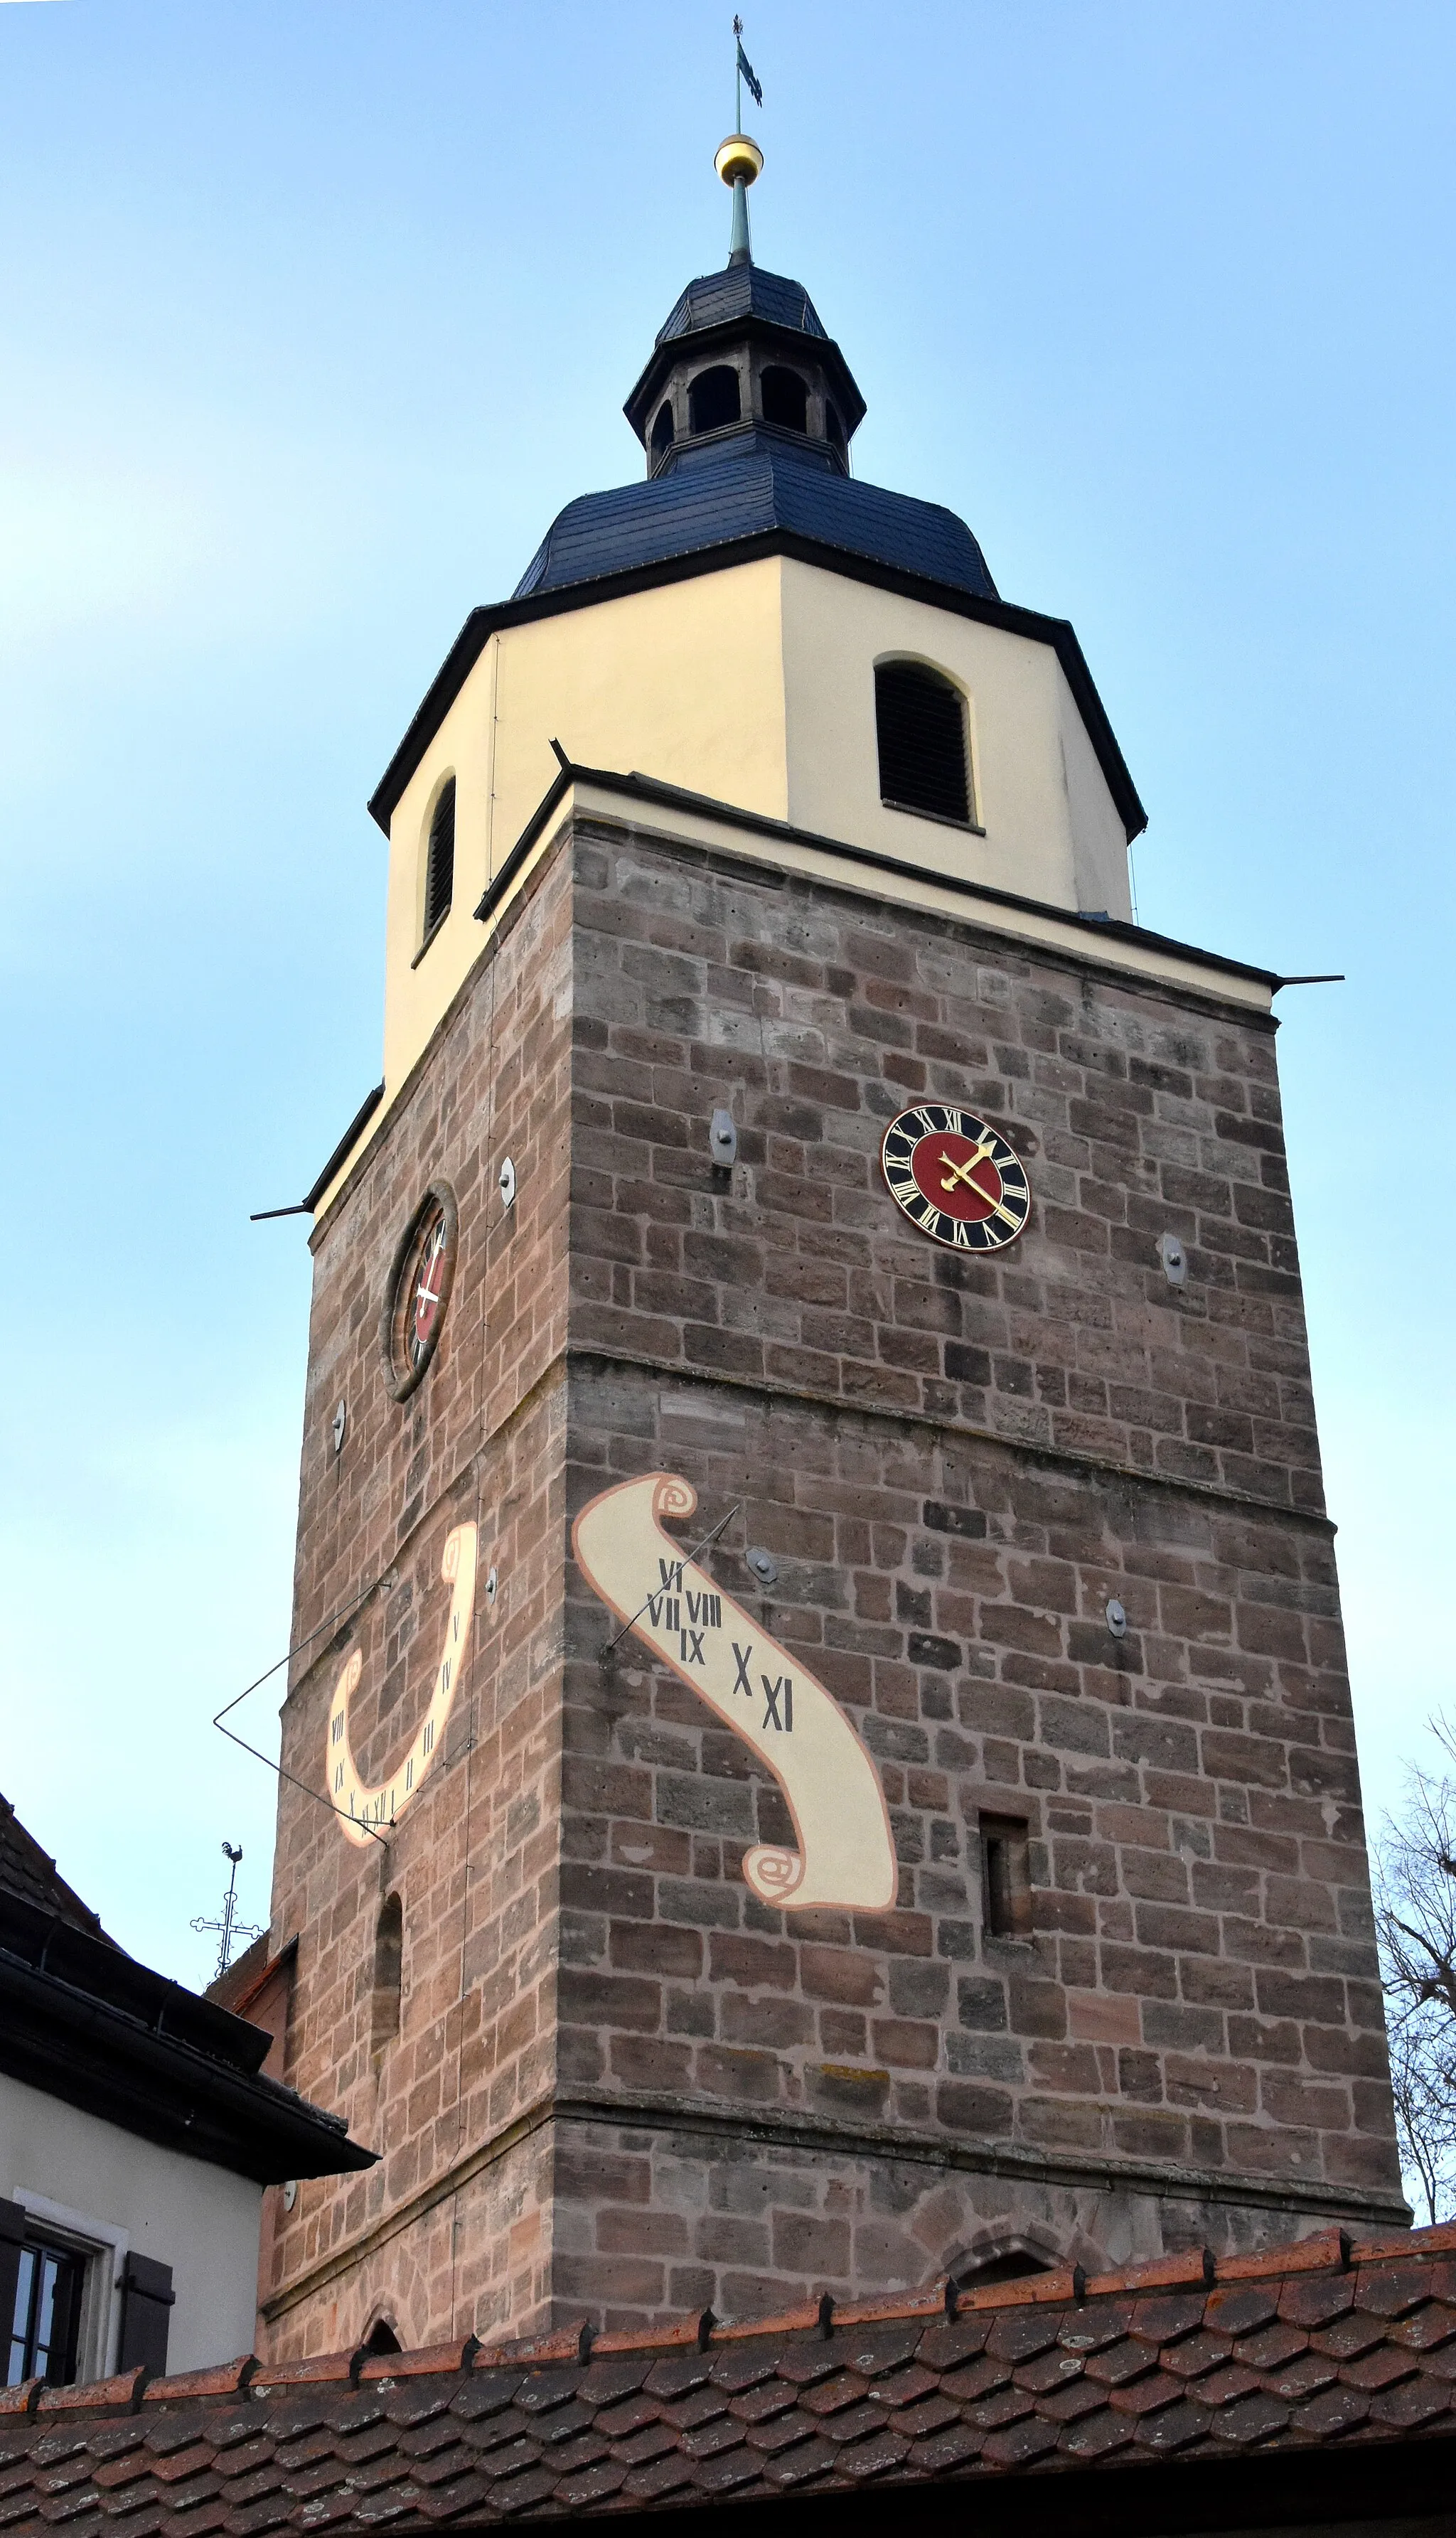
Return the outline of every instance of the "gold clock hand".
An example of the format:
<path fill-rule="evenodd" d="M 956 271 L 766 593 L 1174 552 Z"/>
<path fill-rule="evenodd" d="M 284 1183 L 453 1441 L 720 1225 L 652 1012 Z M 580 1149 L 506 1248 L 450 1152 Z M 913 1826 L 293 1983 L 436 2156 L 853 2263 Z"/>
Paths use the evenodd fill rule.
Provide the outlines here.
<path fill-rule="evenodd" d="M 1000 1199 L 992 1200 L 987 1192 L 972 1177 L 974 1167 L 981 1161 L 989 1160 L 989 1146 L 982 1146 L 962 1165 L 958 1165 L 944 1152 L 940 1158 L 941 1162 L 949 1166 L 953 1176 L 968 1183 L 988 1206 L 992 1215 L 1000 1218 L 1014 1228 L 1019 1226 L 1020 1221 L 1012 1210 Z M 949 1191 L 954 1185 L 953 1179 L 943 1177 L 942 1186 Z"/>
<path fill-rule="evenodd" d="M 973 1172 L 978 1164 L 990 1158 L 990 1146 L 982 1145 L 977 1147 L 969 1157 L 960 1164 L 943 1151 L 940 1162 L 949 1168 L 952 1178 L 943 1178 L 942 1186 L 947 1189 L 953 1188 L 955 1178 L 973 1184 Z"/>

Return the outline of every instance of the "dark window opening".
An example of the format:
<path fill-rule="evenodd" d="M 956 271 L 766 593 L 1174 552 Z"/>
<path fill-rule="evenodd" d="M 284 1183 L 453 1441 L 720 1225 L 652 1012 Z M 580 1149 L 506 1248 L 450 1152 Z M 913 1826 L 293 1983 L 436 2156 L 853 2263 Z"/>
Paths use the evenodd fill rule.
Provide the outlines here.
<path fill-rule="evenodd" d="M 428 845 L 424 920 L 424 933 L 429 936 L 449 910 L 452 902 L 455 832 L 456 783 L 452 775 L 442 788 L 432 815 Z"/>
<path fill-rule="evenodd" d="M 371 2006 L 371 2050 L 377 2054 L 398 2037 L 401 2019 L 403 1924 L 401 1901 L 397 1893 L 387 1897 L 380 1909 L 376 1926 Z"/>
<path fill-rule="evenodd" d="M 28 2240 L 21 2250 L 9 2348 L 7 2384 L 13 2386 L 38 2376 L 53 2384 L 72 2384 L 75 2379 L 87 2258 L 79 2251 L 37 2238 Z"/>
<path fill-rule="evenodd" d="M 960 2289 L 977 2288 L 1021 2279 L 1052 2270 L 1043 2260 L 1022 2250 L 1010 2250 L 1002 2254 L 993 2256 L 981 2263 L 972 2263 L 957 2273 L 957 2284 Z"/>
<path fill-rule="evenodd" d="M 659 410 L 652 426 L 650 437 L 650 447 L 653 458 L 659 458 L 672 446 L 675 435 L 673 412 L 671 402 L 666 400 Z"/>
<path fill-rule="evenodd" d="M 875 674 L 881 798 L 888 805 L 969 826 L 970 810 L 964 706 L 960 692 L 941 674 L 915 663 L 896 661 L 878 665 Z"/>
<path fill-rule="evenodd" d="M 691 427 L 695 434 L 705 433 L 737 423 L 741 418 L 740 380 L 737 370 L 727 366 L 717 366 L 698 374 L 692 382 L 689 395 Z"/>
<path fill-rule="evenodd" d="M 808 393 L 806 383 L 798 373 L 782 366 L 770 366 L 764 369 L 761 379 L 762 411 L 765 423 L 803 434 L 808 429 Z"/>
<path fill-rule="evenodd" d="M 380 2316 L 372 2325 L 364 2341 L 364 2350 L 372 2355 L 387 2355 L 400 2353 L 403 2349 L 398 2337 L 386 2319 Z"/>
<path fill-rule="evenodd" d="M 983 1816 L 980 1821 L 983 1887 L 983 1925 L 986 1936 L 997 1938 L 1029 1939 L 1031 1932 L 1031 1900 L 1028 1828 L 1025 1821 Z"/>

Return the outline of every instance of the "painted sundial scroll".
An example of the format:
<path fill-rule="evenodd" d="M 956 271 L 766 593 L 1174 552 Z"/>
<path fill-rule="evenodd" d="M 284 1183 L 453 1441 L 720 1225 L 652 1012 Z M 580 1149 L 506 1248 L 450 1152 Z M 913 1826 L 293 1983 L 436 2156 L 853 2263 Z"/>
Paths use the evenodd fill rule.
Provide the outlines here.
<path fill-rule="evenodd" d="M 681 1476 L 658 1472 L 618 1485 L 589 1502 L 573 1525 L 572 1549 L 581 1570 L 604 1603 L 769 1767 L 790 1808 L 798 1848 L 756 1845 L 743 1858 L 744 1879 L 761 1902 L 791 1910 L 825 1906 L 874 1912 L 892 1909 L 897 1893 L 897 1867 L 883 1791 L 872 1757 L 827 1690 L 662 1530 L 658 1518 L 687 1519 L 696 1507 L 696 1491 Z"/>
<path fill-rule="evenodd" d="M 349 1706 L 363 1671 L 363 1653 L 356 1647 L 341 1670 L 331 1703 L 325 1744 L 328 1795 L 347 1838 L 362 1846 L 370 1841 L 374 1829 L 392 1825 L 412 1800 L 435 1759 L 455 1698 L 469 1636 L 476 1586 L 479 1528 L 471 1521 L 451 1529 L 443 1548 L 440 1576 L 452 1588 L 442 1653 L 435 1674 L 430 1701 L 413 1743 L 391 1775 L 375 1787 L 364 1784 L 355 1762 L 349 1730 Z"/>

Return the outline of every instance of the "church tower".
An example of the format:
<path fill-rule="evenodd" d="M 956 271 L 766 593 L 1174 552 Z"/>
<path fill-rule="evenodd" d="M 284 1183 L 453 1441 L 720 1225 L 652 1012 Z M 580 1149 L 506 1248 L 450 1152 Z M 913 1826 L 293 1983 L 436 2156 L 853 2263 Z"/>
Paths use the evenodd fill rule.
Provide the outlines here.
<path fill-rule="evenodd" d="M 682 292 L 625 406 L 645 457 L 640 481 L 567 505 L 507 601 L 471 613 L 371 800 L 390 844 L 383 1078 L 312 1192 L 314 1282 L 271 1945 L 291 1972 L 286 2077 L 383 2154 L 376 2170 L 271 2194 L 258 2349 L 276 2355 L 757 2311 L 969 2276 L 1402 2222 L 1350 1703 L 1284 1156 L 1270 973 L 1136 926 L 1126 857 L 1145 814 L 1071 626 L 1005 601 L 962 521 L 852 473 L 863 396 L 804 288 L 751 260 L 744 190 L 761 163 L 735 135 L 719 168 L 737 187 L 733 261 Z"/>

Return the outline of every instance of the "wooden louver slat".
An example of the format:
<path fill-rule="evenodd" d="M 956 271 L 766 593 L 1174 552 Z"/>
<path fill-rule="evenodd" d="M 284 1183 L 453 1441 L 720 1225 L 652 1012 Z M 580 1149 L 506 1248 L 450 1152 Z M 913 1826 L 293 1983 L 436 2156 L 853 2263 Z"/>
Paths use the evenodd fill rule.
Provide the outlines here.
<path fill-rule="evenodd" d="M 432 816 L 427 855 L 425 933 L 429 935 L 449 909 L 452 901 L 455 823 L 455 780 L 452 776 L 442 789 Z"/>
<path fill-rule="evenodd" d="M 876 670 L 876 705 L 881 796 L 888 804 L 969 825 L 970 810 L 964 708 L 959 690 L 935 672 L 912 662 L 882 663 Z"/>

